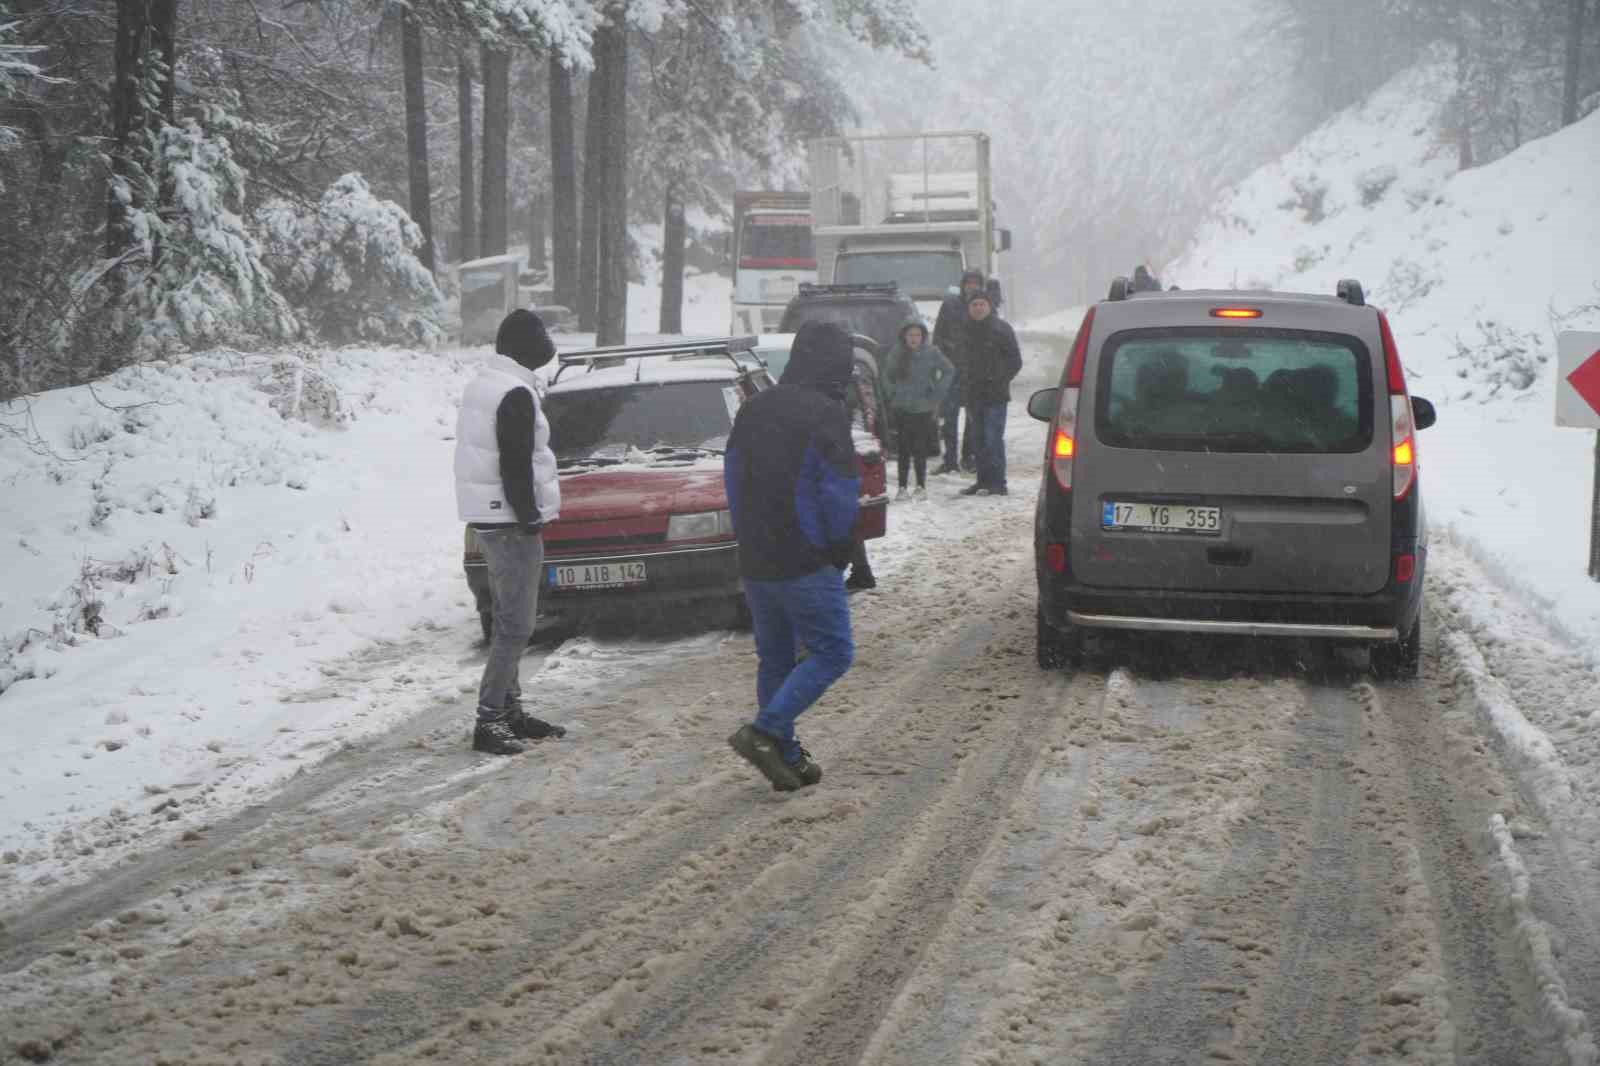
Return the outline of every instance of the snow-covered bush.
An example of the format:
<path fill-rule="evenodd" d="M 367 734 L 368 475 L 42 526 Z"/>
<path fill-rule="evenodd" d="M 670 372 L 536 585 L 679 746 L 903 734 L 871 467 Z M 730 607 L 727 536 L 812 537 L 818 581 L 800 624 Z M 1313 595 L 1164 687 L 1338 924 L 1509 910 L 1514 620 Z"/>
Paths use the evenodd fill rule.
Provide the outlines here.
<path fill-rule="evenodd" d="M 318 365 L 318 354 L 310 350 L 295 350 L 277 355 L 273 360 L 261 388 L 271 396 L 270 405 L 286 420 L 302 420 L 321 427 L 344 426 L 354 419 L 354 412 L 347 406 L 333 381 Z"/>
<path fill-rule="evenodd" d="M 444 339 L 442 293 L 416 254 L 422 243 L 421 231 L 398 204 L 375 197 L 362 175 L 353 173 L 342 176 L 325 192 L 315 209 L 306 209 L 282 199 L 267 202 L 255 217 L 266 244 L 266 259 L 282 291 L 321 338 L 336 343 L 371 342 L 431 345 Z"/>
<path fill-rule="evenodd" d="M 130 293 L 130 317 L 136 324 L 139 347 L 154 351 L 201 347 L 248 338 L 284 339 L 299 331 L 295 316 L 275 287 L 273 277 L 262 261 L 262 249 L 242 217 L 245 174 L 234 160 L 228 140 L 209 127 L 229 120 L 219 111 L 211 111 L 206 126 L 191 116 L 175 126 L 164 126 L 156 137 L 155 174 L 136 174 L 132 180 L 146 185 L 129 217 L 146 273 L 135 281 Z M 113 193 L 136 202 L 128 182 L 118 182 Z M 170 211 L 157 206 L 169 202 Z"/>
<path fill-rule="evenodd" d="M 1357 175 L 1355 180 L 1363 206 L 1372 207 L 1381 201 L 1398 177 L 1398 170 L 1393 164 L 1385 164 L 1370 168 Z"/>
<path fill-rule="evenodd" d="M 1480 400 L 1487 400 L 1506 390 L 1516 392 L 1525 391 L 1533 385 L 1550 356 L 1541 333 L 1521 329 L 1490 319 L 1475 322 L 1478 338 L 1469 342 L 1456 337 L 1453 359 L 1462 363 L 1456 370 L 1457 377 L 1471 383 L 1481 383 L 1485 388 Z M 1469 387 L 1459 398 L 1466 399 L 1477 395 L 1476 389 Z"/>
<path fill-rule="evenodd" d="M 1298 211 L 1305 222 L 1312 224 L 1320 223 L 1326 216 L 1326 198 L 1329 190 L 1326 182 L 1314 176 L 1294 178 L 1291 183 L 1294 196 L 1282 202 L 1280 208 L 1286 211 Z"/>

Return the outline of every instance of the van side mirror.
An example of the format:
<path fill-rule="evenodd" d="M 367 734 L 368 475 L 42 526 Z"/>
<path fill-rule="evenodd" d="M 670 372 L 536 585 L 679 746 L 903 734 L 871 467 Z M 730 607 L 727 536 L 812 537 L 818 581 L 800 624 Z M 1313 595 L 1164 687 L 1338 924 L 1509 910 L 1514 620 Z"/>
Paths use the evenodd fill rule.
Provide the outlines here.
<path fill-rule="evenodd" d="M 1048 422 L 1054 419 L 1057 413 L 1059 405 L 1059 388 L 1048 388 L 1034 392 L 1029 398 L 1027 405 L 1027 413 L 1033 418 L 1040 421 Z"/>
<path fill-rule="evenodd" d="M 1412 397 L 1411 402 L 1414 426 L 1419 430 L 1427 429 L 1436 423 L 1436 411 L 1434 405 L 1427 399 L 1420 397 Z"/>

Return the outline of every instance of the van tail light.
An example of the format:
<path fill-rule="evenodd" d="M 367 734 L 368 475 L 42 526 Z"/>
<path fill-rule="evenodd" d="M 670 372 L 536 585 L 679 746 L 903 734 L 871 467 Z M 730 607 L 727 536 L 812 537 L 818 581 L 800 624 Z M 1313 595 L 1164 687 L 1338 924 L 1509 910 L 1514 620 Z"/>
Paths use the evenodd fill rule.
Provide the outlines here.
<path fill-rule="evenodd" d="M 1067 563 L 1066 545 L 1058 543 L 1051 543 L 1046 546 L 1046 564 L 1048 569 L 1055 574 L 1061 574 L 1065 572 Z"/>
<path fill-rule="evenodd" d="M 1073 466 L 1076 449 L 1076 416 L 1081 389 L 1073 387 L 1061 389 L 1061 400 L 1052 436 L 1049 460 L 1053 474 L 1060 488 L 1066 492 L 1072 489 Z"/>
<path fill-rule="evenodd" d="M 1090 306 L 1075 337 L 1068 361 L 1052 436 L 1048 460 L 1058 485 L 1063 491 L 1070 491 L 1072 486 L 1073 461 L 1076 453 L 1076 417 L 1087 355 L 1088 343 L 1094 320 L 1094 308 Z"/>
<path fill-rule="evenodd" d="M 1416 481 L 1416 439 L 1411 405 L 1395 341 L 1385 314 L 1378 312 L 1379 324 L 1385 359 L 1388 390 L 1390 399 L 1392 436 L 1393 497 L 1397 502 L 1406 498 Z"/>
<path fill-rule="evenodd" d="M 1407 553 L 1396 556 L 1394 560 L 1394 582 L 1400 584 L 1405 584 L 1411 582 L 1415 576 L 1416 558 L 1414 554 Z"/>

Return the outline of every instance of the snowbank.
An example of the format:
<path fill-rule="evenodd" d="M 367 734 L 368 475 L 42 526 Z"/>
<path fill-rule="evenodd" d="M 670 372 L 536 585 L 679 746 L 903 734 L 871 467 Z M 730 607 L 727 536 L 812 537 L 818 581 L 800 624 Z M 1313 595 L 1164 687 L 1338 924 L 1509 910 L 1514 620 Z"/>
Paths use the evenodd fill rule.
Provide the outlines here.
<path fill-rule="evenodd" d="M 123 370 L 94 385 L 53 391 L 0 409 L 0 481 L 5 487 L 0 532 L 0 876 L 0 897 L 19 867 L 40 876 L 92 854 L 108 858 L 132 845 L 150 814 L 188 826 L 251 798 L 314 759 L 430 706 L 455 705 L 475 680 L 460 661 L 472 641 L 473 619 L 461 573 L 451 465 L 457 400 L 486 348 L 436 353 L 355 349 L 274 354 L 216 352 Z M 729 290 L 726 278 L 691 278 L 685 328 L 702 334 L 725 331 Z M 631 324 L 653 331 L 655 310 L 635 290 Z M 582 346 L 589 336 L 558 335 L 562 347 Z"/>

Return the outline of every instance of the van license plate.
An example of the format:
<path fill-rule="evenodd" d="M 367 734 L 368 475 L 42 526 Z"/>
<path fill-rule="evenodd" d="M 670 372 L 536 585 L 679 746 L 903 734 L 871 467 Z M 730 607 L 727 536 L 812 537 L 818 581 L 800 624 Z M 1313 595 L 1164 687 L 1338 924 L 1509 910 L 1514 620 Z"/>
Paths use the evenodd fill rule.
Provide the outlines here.
<path fill-rule="evenodd" d="M 1103 505 L 1102 528 L 1109 530 L 1122 530 L 1163 533 L 1187 533 L 1207 535 L 1221 535 L 1222 512 L 1220 508 L 1173 504 L 1106 501 Z"/>
<path fill-rule="evenodd" d="M 630 561 L 601 564 L 552 565 L 548 567 L 548 585 L 553 589 L 610 589 L 646 584 L 646 565 L 642 562 Z"/>

